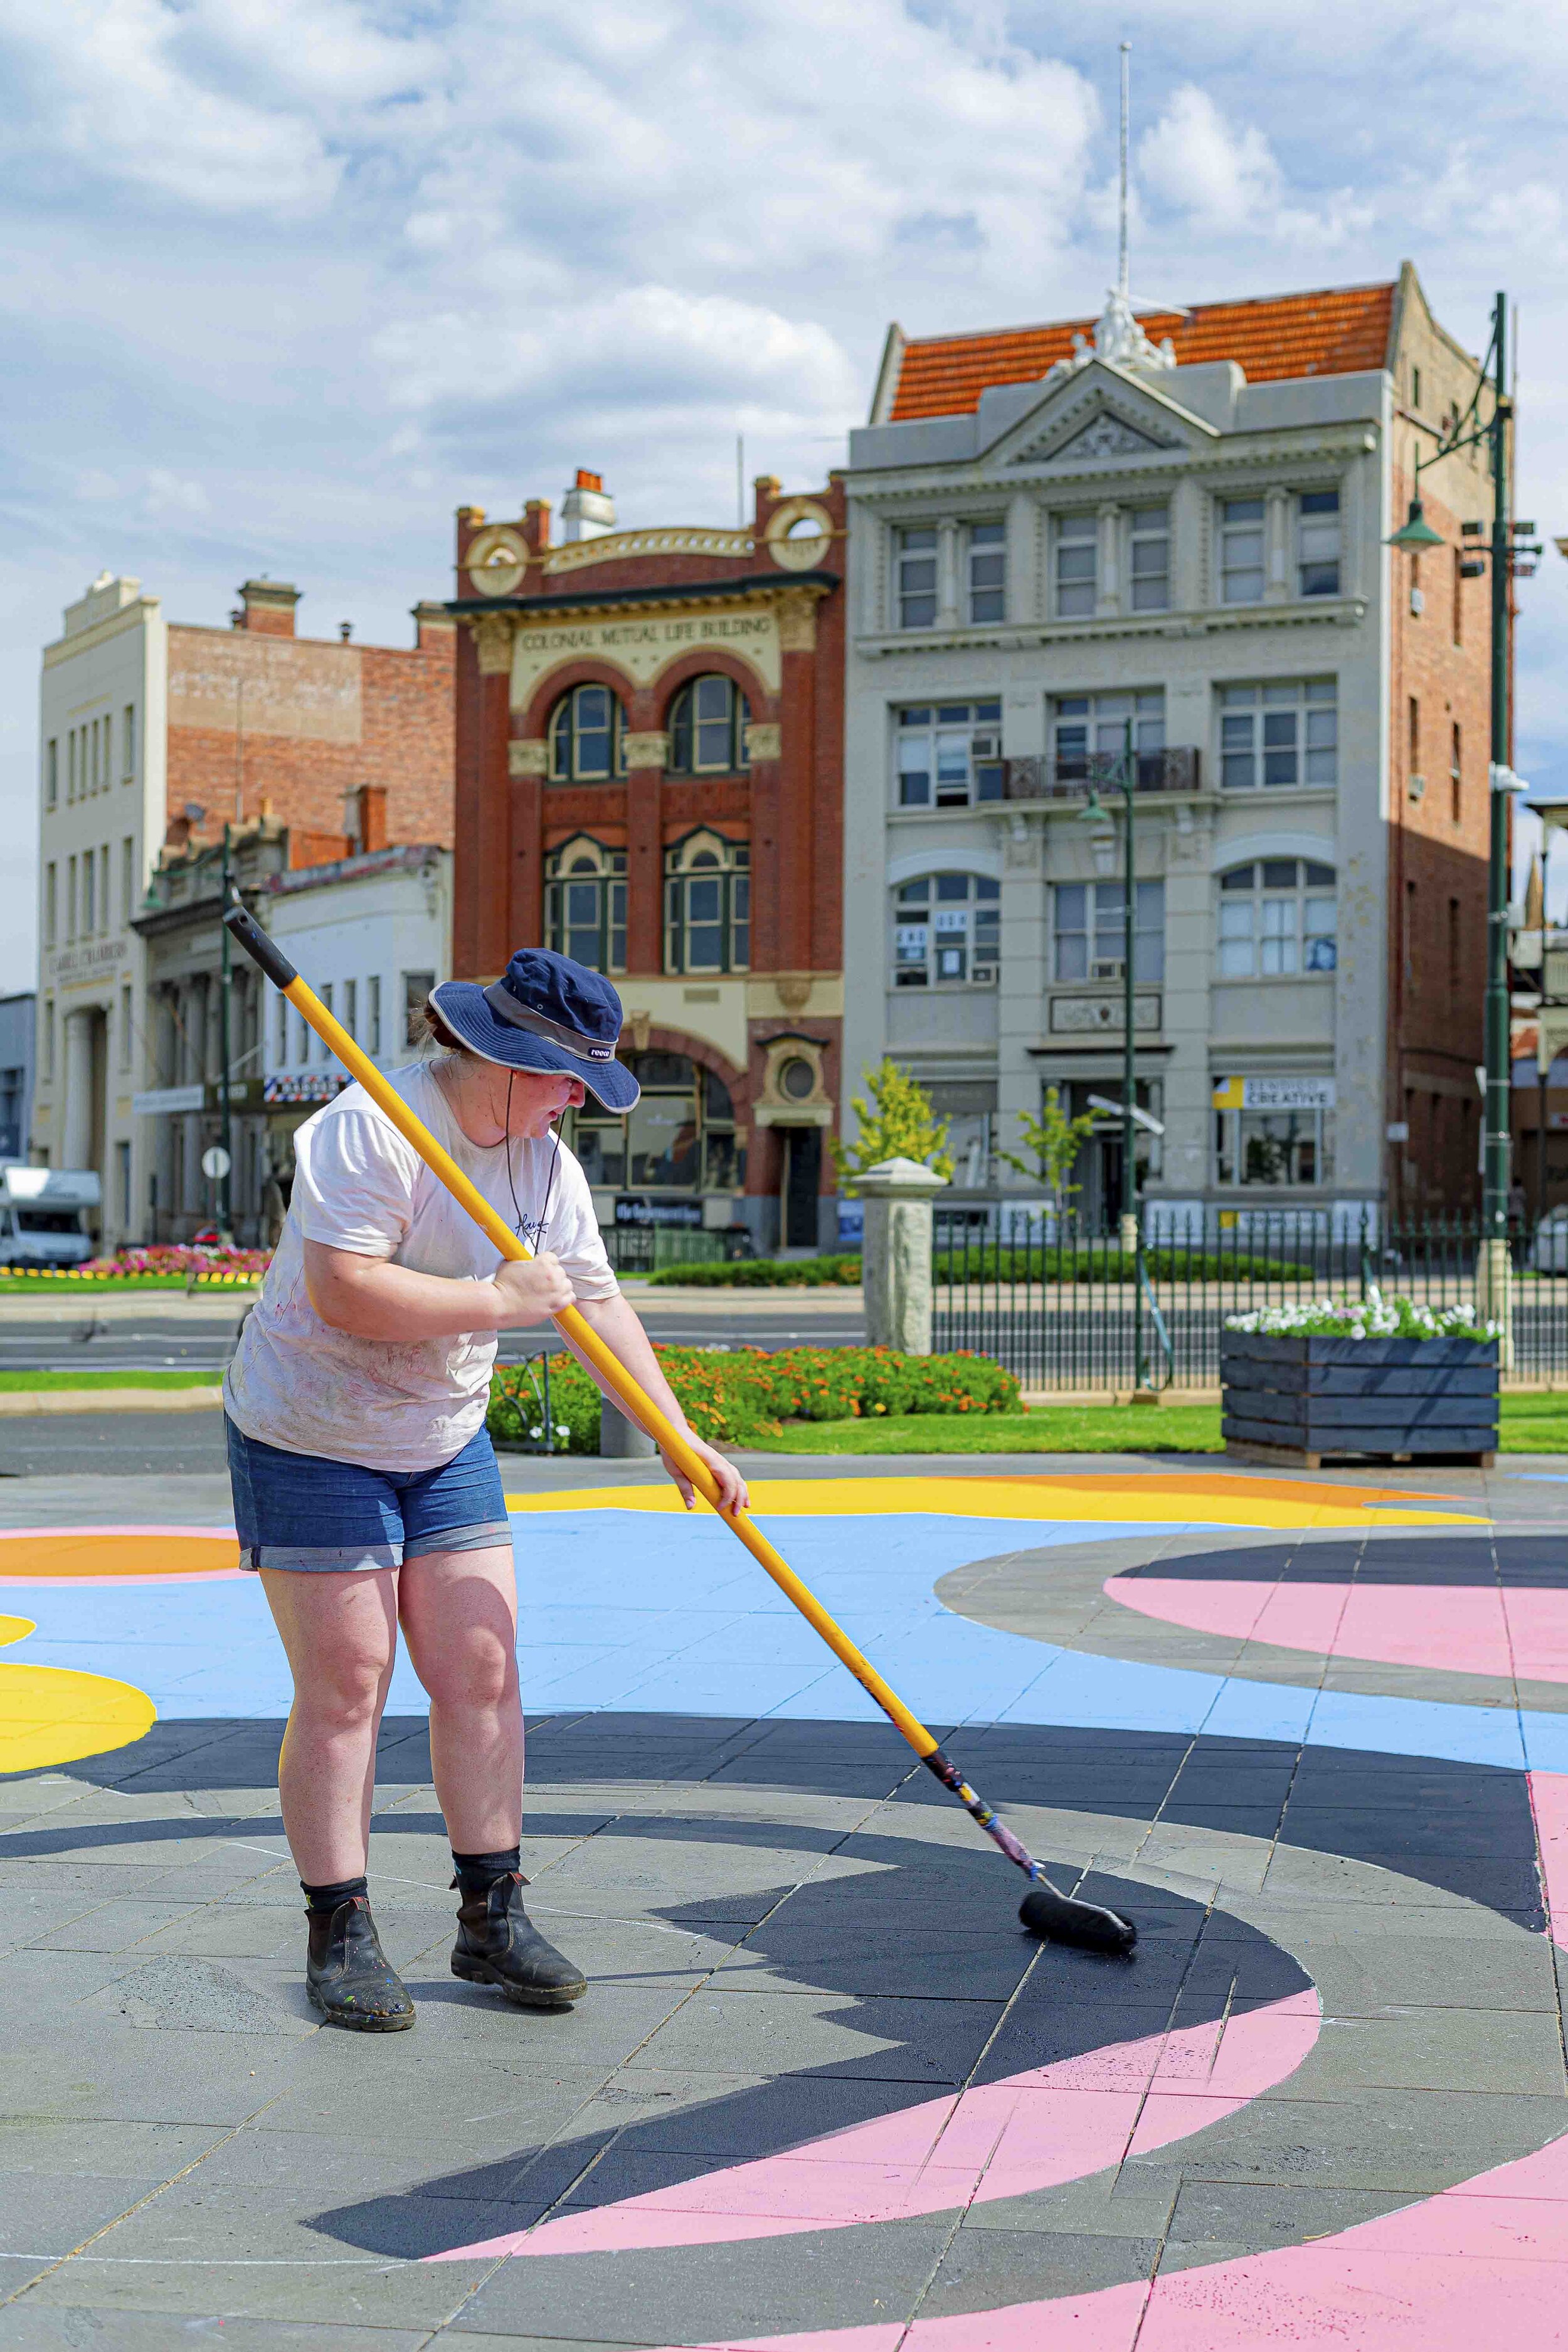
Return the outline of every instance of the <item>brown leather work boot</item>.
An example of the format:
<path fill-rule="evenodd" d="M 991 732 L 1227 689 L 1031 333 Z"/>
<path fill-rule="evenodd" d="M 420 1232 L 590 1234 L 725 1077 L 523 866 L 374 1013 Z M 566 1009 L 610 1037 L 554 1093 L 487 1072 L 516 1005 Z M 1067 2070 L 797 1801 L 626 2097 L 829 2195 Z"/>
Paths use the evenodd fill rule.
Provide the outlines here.
<path fill-rule="evenodd" d="M 344 1901 L 330 1913 L 309 1913 L 306 1983 L 308 1997 L 328 2022 L 361 2032 L 404 2031 L 415 2024 L 415 2008 L 410 1995 L 383 1954 L 367 1897 L 359 1895 Z"/>
<path fill-rule="evenodd" d="M 528 1916 L 520 1894 L 526 1880 L 515 1871 L 497 1879 L 485 1893 L 465 1894 L 458 1909 L 459 1930 L 451 1962 L 454 1974 L 467 1982 L 493 1984 L 515 2005 L 548 2010 L 568 2010 L 588 1989 L 581 1972 L 542 1935 Z"/>

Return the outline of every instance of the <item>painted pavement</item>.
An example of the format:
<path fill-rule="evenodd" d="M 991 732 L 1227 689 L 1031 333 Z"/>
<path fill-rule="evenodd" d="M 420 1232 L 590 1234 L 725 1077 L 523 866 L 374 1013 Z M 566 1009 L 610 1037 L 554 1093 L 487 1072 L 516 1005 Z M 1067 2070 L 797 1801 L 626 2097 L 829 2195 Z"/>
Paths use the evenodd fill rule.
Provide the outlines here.
<path fill-rule="evenodd" d="M 371 1861 L 377 1918 L 421 2008 L 414 2034 L 368 2042 L 319 2031 L 298 1985 L 302 1925 L 276 1806 L 276 1755 L 289 1685 L 256 1580 L 237 1570 L 232 1531 L 161 1481 L 170 1516 L 0 1527 L 0 2345 L 162 2345 L 211 2326 L 248 2346 L 777 2347 L 779 2352 L 1198 2352 L 1200 2347 L 1568 2344 L 1568 2126 L 1558 1949 L 1568 1935 L 1568 1496 L 1551 1476 L 1420 1474 L 1409 1487 L 1198 1471 L 770 1475 L 753 1488 L 758 1514 L 786 1555 L 1037 1852 L 1141 1923 L 1130 1962 L 1036 1947 L 1016 1925 L 1019 1883 L 716 1520 L 684 1516 L 668 1487 L 586 1481 L 512 1496 L 532 1790 L 525 1855 L 537 1916 L 587 1966 L 591 1995 L 570 2018 L 518 2016 L 449 1977 L 450 1900 L 419 1687 L 401 1663 L 388 1706 Z"/>

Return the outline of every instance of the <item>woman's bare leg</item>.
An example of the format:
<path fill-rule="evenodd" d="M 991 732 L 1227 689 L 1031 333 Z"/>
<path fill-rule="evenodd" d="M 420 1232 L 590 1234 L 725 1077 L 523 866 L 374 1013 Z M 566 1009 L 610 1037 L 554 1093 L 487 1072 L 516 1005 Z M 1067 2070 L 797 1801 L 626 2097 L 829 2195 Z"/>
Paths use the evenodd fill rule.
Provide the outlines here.
<path fill-rule="evenodd" d="M 411 1661 L 431 1701 L 430 1742 L 435 1788 L 454 1850 L 473 1853 L 507 1851 L 520 1839 L 523 1767 L 523 1729 L 516 1652 L 516 1590 L 512 1550 L 507 1547 L 428 1554 L 406 1563 L 400 1574 L 399 1612 Z"/>
<path fill-rule="evenodd" d="M 262 1582 L 293 1673 L 296 1690 L 279 1761 L 279 1792 L 286 1832 L 300 1879 L 309 1885 L 329 1885 L 358 1877 L 366 1868 L 377 1733 L 397 1649 L 397 1570 L 335 1572 L 262 1570 Z"/>

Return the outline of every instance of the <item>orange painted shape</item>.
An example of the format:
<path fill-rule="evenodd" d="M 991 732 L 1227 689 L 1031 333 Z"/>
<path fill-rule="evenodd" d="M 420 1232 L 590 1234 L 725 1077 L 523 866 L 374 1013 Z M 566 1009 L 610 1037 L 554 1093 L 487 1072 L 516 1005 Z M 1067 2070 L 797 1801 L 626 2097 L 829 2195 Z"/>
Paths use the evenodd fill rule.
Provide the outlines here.
<path fill-rule="evenodd" d="M 199 1531 L 154 1529 L 127 1530 L 102 1529 L 26 1530 L 0 1533 L 0 1583 L 218 1576 L 239 1573 L 235 1538 Z"/>

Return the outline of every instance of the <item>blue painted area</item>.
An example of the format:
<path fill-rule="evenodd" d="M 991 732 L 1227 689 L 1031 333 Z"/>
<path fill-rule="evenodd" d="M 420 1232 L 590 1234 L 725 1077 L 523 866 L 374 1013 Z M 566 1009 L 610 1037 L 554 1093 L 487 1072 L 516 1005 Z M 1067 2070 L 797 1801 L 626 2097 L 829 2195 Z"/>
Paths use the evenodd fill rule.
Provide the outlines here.
<path fill-rule="evenodd" d="M 1089 1655 L 983 1626 L 943 1609 L 932 1589 L 949 1570 L 1018 1549 L 1205 1530 L 1208 1523 L 1049 1523 L 906 1515 L 768 1518 L 768 1532 L 909 1705 L 932 1722 L 1032 1724 L 1293 1741 L 1519 1769 L 1568 1769 L 1568 1714 L 1542 1715 L 1301 1688 Z M 522 1604 L 521 1658 L 525 1703 L 533 1713 L 601 1710 L 855 1722 L 876 1719 L 879 1712 L 716 1520 L 599 1509 L 520 1516 L 514 1521 Z M 290 1704 L 290 1680 L 258 1581 L 249 1577 L 207 1583 L 7 1586 L 5 1608 L 38 1622 L 21 1653 L 28 1662 L 119 1676 L 149 1692 L 162 1718 L 283 1717 Z M 400 1656 L 388 1704 L 393 1713 L 422 1714 L 427 1704 L 405 1656 Z"/>

